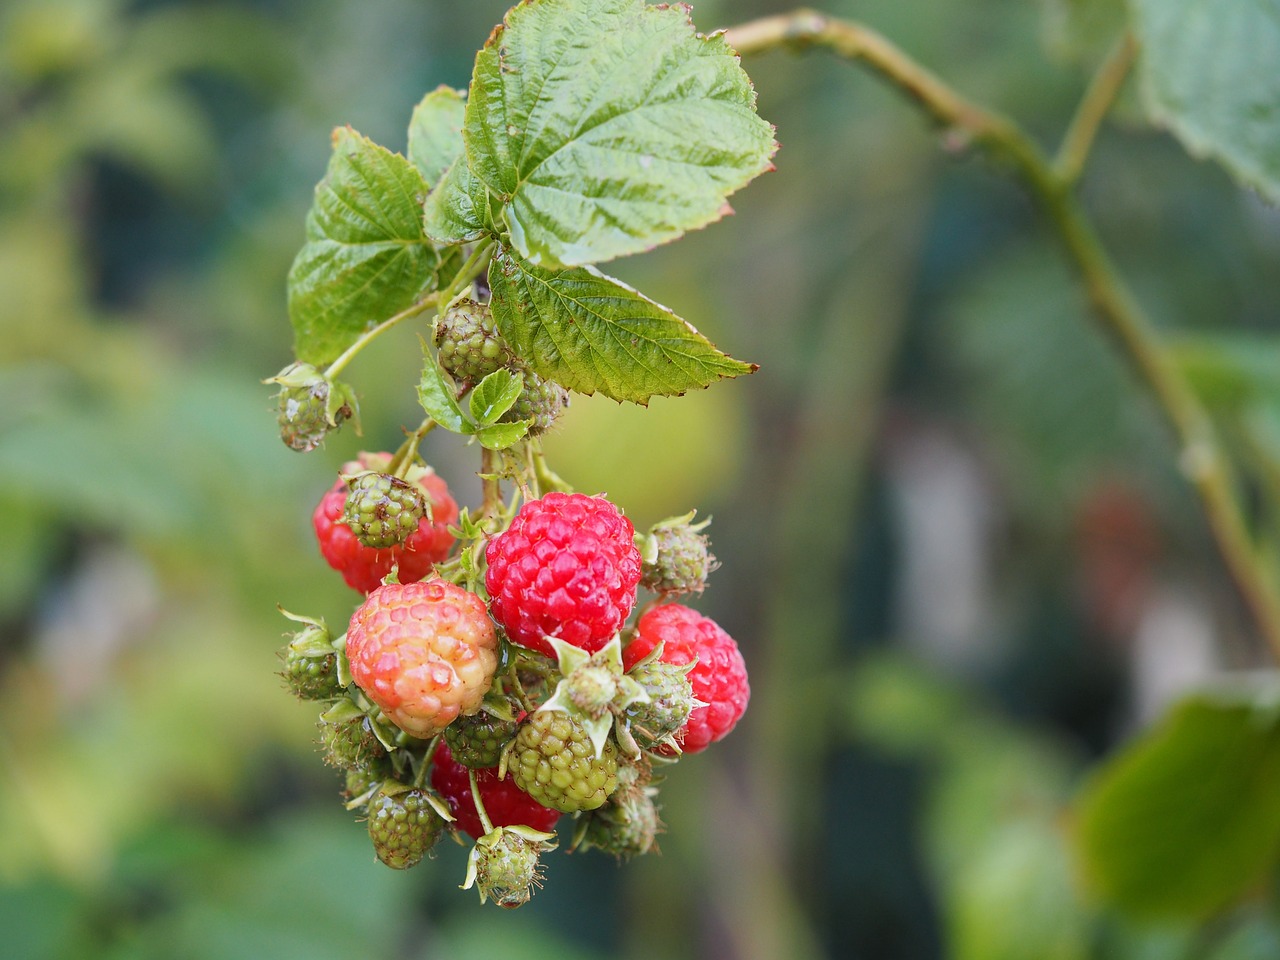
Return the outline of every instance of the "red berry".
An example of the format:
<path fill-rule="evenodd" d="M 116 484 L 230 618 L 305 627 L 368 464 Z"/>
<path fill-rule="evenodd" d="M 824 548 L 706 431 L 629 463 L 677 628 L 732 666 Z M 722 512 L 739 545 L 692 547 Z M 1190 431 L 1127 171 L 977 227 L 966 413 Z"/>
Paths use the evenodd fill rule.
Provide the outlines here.
<path fill-rule="evenodd" d="M 750 693 L 745 664 L 735 641 L 714 621 L 683 605 L 667 604 L 650 609 L 638 621 L 635 637 L 623 652 L 624 667 L 629 670 L 662 642 L 661 662 L 682 666 L 696 659 L 697 663 L 688 674 L 694 697 L 707 705 L 695 709 L 676 738 L 684 753 L 695 753 L 727 735 L 745 712 Z"/>
<path fill-rule="evenodd" d="M 524 825 L 543 832 L 552 832 L 561 812 L 543 806 L 515 785 L 511 779 L 498 779 L 496 768 L 475 770 L 477 783 L 486 812 L 495 827 Z M 446 744 L 442 742 L 436 750 L 430 777 L 432 786 L 448 804 L 455 819 L 455 826 L 475 838 L 481 837 L 485 832 L 472 797 L 468 768 L 455 761 Z"/>
<path fill-rule="evenodd" d="M 436 735 L 461 714 L 476 712 L 490 687 L 498 660 L 496 632 L 481 598 L 447 581 L 435 579 L 412 584 L 387 584 L 374 591 L 352 616 L 347 635 L 346 650 L 353 680 L 397 726 L 413 736 L 424 739 Z"/>
<path fill-rule="evenodd" d="M 523 505 L 507 530 L 494 537 L 488 544 L 486 586 L 491 598 L 491 612 L 514 642 L 553 657 L 555 652 L 543 636 L 552 635 L 589 652 L 600 650 L 619 629 L 634 606 L 642 566 L 641 555 L 634 543 L 634 528 L 612 503 L 602 497 L 554 492 Z"/>
<path fill-rule="evenodd" d="M 414 468 L 406 479 L 421 489 L 428 504 L 428 514 L 420 520 L 416 531 L 398 546 L 376 549 L 362 545 L 343 519 L 349 486 L 341 477 L 322 499 L 313 514 L 313 521 L 322 554 L 329 565 L 340 572 L 350 587 L 367 594 L 378 587 L 393 567 L 397 567 L 400 583 L 420 581 L 431 573 L 434 564 L 445 560 L 455 540 L 447 529 L 458 519 L 458 508 L 444 481 L 428 468 Z M 358 460 L 345 464 L 341 472 L 348 475 L 369 470 L 383 472 L 390 465 L 391 455 L 361 453 Z"/>

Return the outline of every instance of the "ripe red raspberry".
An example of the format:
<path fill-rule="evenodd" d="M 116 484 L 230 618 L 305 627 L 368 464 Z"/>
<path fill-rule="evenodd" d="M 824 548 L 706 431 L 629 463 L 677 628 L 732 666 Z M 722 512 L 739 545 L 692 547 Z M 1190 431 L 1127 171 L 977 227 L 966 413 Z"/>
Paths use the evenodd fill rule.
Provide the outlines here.
<path fill-rule="evenodd" d="M 362 545 L 343 519 L 349 486 L 341 477 L 321 500 L 313 514 L 313 521 L 322 554 L 329 565 L 340 572 L 349 586 L 366 594 L 377 588 L 393 566 L 398 566 L 398 577 L 401 583 L 417 582 L 429 575 L 435 563 L 445 560 L 455 540 L 447 528 L 458 519 L 458 508 L 444 481 L 428 468 L 415 468 L 406 479 L 421 489 L 428 504 L 428 514 L 419 521 L 417 530 L 398 546 L 376 549 Z M 391 461 L 391 455 L 360 453 L 358 460 L 346 463 L 341 472 L 348 475 L 365 471 L 385 472 Z"/>
<path fill-rule="evenodd" d="M 385 585 L 374 591 L 352 616 L 347 635 L 346 651 L 353 680 L 384 712 L 388 718 L 407 733 L 425 739 L 438 734 L 459 715 L 476 711 L 491 685 L 498 658 L 496 632 L 479 597 L 450 582 L 436 579 L 418 583 Z"/>
<path fill-rule="evenodd" d="M 499 779 L 495 768 L 476 770 L 477 783 L 486 812 L 495 827 L 525 825 L 544 832 L 552 831 L 561 813 L 543 806 L 515 785 L 511 778 Z M 485 833 L 472 797 L 468 768 L 454 760 L 446 744 L 442 742 L 436 750 L 430 776 L 432 786 L 448 804 L 455 819 L 455 826 L 477 839 Z"/>
<path fill-rule="evenodd" d="M 695 698 L 707 705 L 695 709 L 676 738 L 684 753 L 695 753 L 727 735 L 745 712 L 750 693 L 745 664 L 735 641 L 714 621 L 683 605 L 667 604 L 650 609 L 639 620 L 635 637 L 623 652 L 624 665 L 628 670 L 647 655 L 661 642 L 664 646 L 660 660 L 677 666 L 698 660 L 688 675 Z"/>
<path fill-rule="evenodd" d="M 634 543 L 634 528 L 612 503 L 602 497 L 554 492 L 523 505 L 507 530 L 497 535 L 488 543 L 486 585 L 491 598 L 491 612 L 513 641 L 554 658 L 554 650 L 542 637 L 551 635 L 592 653 L 600 649 L 619 630 L 635 603 L 643 561 Z"/>

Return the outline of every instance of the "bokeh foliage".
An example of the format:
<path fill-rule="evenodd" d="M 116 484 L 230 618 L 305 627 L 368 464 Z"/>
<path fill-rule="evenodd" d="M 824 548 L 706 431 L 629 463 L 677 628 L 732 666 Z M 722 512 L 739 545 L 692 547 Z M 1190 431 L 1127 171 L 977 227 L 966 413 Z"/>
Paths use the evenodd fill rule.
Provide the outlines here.
<path fill-rule="evenodd" d="M 1161 531 L 1151 575 L 1193 585 L 1222 610 L 1230 665 L 1261 662 L 1152 408 L 1097 332 L 1048 232 L 1016 185 L 946 145 L 885 87 L 832 60 L 773 55 L 746 63 L 781 144 L 777 170 L 734 198 L 738 216 L 609 268 L 763 370 L 645 410 L 579 398 L 547 447 L 558 469 L 585 490 L 608 490 L 641 525 L 698 506 L 724 565 L 704 606 L 741 641 L 754 681 L 753 709 L 722 755 L 683 765 L 665 792 L 663 855 L 628 867 L 565 857 L 529 908 L 495 917 L 462 893 L 460 848 L 403 877 L 378 868 L 311 750 L 311 719 L 272 676 L 283 624 L 275 603 L 344 621 L 352 599 L 313 553 L 307 516 L 338 465 L 365 444 L 388 447 L 414 422 L 417 342 L 407 329 L 370 348 L 349 376 L 376 416 L 304 459 L 274 438 L 266 378 L 289 359 L 284 282 L 334 127 L 346 124 L 403 151 L 405 119 L 427 89 L 466 86 L 475 53 L 506 2 L 13 0 L 0 11 L 0 810 L 0 953 L 21 957 L 488 956 L 504 936 L 519 936 L 522 956 L 1250 959 L 1280 956 L 1266 863 L 1241 902 L 1135 918 L 1100 901 L 1070 850 L 1073 802 L 1099 756 L 1123 739 L 1124 660 L 1081 588 L 1103 559 L 1080 538 L 1080 518 L 1116 478 L 1137 494 L 1124 515 Z M 1275 209 L 1142 119 L 1152 97 L 1179 130 L 1177 79 L 1152 60 L 1103 132 L 1082 185 L 1084 201 L 1248 472 L 1259 525 L 1280 535 L 1280 414 L 1275 387 L 1280 228 Z M 967 1 L 930 6 L 834 0 L 825 9 L 871 23 L 969 94 L 1004 108 L 1049 143 L 1066 124 L 1091 67 L 1111 48 L 1121 5 L 1107 0 Z M 999 505 L 983 657 L 927 664 L 894 597 L 905 575 L 892 442 L 923 427 L 962 438 L 981 460 Z M 473 451 L 434 436 L 423 449 L 464 498 L 475 499 Z M 775 2 L 703 2 L 693 14 L 702 29 L 783 9 Z M 1157 29 L 1175 6 L 1133 5 Z M 1274 140 L 1234 164 L 1273 162 Z M 1214 841 L 1212 816 L 1183 828 Z M 1194 134 L 1213 156 L 1213 125 Z"/>

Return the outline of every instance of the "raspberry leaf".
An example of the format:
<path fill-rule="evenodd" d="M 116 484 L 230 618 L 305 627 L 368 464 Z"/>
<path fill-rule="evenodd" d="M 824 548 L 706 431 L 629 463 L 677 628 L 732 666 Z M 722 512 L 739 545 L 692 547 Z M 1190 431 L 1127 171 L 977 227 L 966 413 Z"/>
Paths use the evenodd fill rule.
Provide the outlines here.
<path fill-rule="evenodd" d="M 429 187 L 438 183 L 462 151 L 461 130 L 465 105 L 465 93 L 443 85 L 425 95 L 413 112 L 408 132 L 407 157 L 418 169 Z"/>
<path fill-rule="evenodd" d="M 719 351 L 683 319 L 629 287 L 591 267 L 551 270 L 530 264 L 504 250 L 490 265 L 489 277 L 494 318 L 504 339 L 537 374 L 583 394 L 601 393 L 611 398 L 644 404 L 654 395 L 673 396 L 724 378 L 755 372 L 756 366 L 733 359 Z"/>
<path fill-rule="evenodd" d="M 496 423 L 517 401 L 523 388 L 523 381 L 519 376 L 506 369 L 499 369 L 485 377 L 473 390 L 469 399 L 470 413 L 478 426 L 486 426 Z"/>
<path fill-rule="evenodd" d="M 532 264 L 581 265 L 639 252 L 717 220 L 727 212 L 726 197 L 769 168 L 775 145 L 772 128 L 755 114 L 755 91 L 723 35 L 697 35 L 684 5 L 649 6 L 640 0 L 531 0 L 512 9 L 477 56 L 466 111 L 463 136 L 472 171 L 506 204 L 504 213 L 513 246 Z"/>
<path fill-rule="evenodd" d="M 377 145 L 347 126 L 333 132 L 333 152 L 325 175 L 316 188 L 313 205 L 306 219 L 306 242 L 293 263 L 288 279 L 288 308 L 295 335 L 295 349 L 299 360 L 318 365 L 332 361 L 372 326 L 411 306 L 434 282 L 439 256 L 422 229 L 421 204 L 427 188 L 420 172 L 403 157 Z"/>
<path fill-rule="evenodd" d="M 424 342 L 423 349 L 425 359 L 423 373 L 418 386 L 418 397 L 421 405 L 429 416 L 441 426 L 454 433 L 467 433 L 469 424 L 457 402 L 455 389 L 446 381 L 446 377 Z"/>
<path fill-rule="evenodd" d="M 488 234 L 499 235 L 503 232 L 497 227 L 497 216 L 493 208 L 496 203 L 483 183 L 472 174 L 464 154 L 454 161 L 440 182 L 427 198 L 424 208 L 424 231 L 439 244 L 454 244 L 472 241 Z"/>
<path fill-rule="evenodd" d="M 1253 186 L 1272 201 L 1280 201 L 1280 95 L 1280 72 L 1275 69 L 1276 50 L 1280 47 L 1280 7 L 1270 0 L 1137 0 L 1132 4 L 1135 32 L 1142 48 L 1141 75 L 1144 99 L 1154 121 L 1169 128 L 1193 155 L 1215 157 L 1238 179 Z"/>

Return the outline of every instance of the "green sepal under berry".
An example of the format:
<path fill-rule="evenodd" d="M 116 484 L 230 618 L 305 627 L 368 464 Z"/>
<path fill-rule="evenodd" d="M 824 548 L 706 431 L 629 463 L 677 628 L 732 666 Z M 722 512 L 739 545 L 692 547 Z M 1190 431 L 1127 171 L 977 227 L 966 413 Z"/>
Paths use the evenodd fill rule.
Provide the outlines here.
<path fill-rule="evenodd" d="M 596 759 L 600 758 L 615 724 L 615 718 L 633 704 L 647 700 L 649 695 L 640 684 L 623 671 L 620 635 L 615 635 L 601 650 L 591 654 L 558 638 L 546 638 L 556 652 L 558 668 L 563 677 L 552 696 L 542 705 L 541 710 L 566 712 L 582 723 L 594 748 Z"/>
<path fill-rule="evenodd" d="M 490 899 L 503 908 L 516 908 L 529 901 L 534 888 L 541 887 L 540 854 L 556 848 L 555 834 L 538 831 L 526 826 L 517 825 L 497 828 L 476 840 L 469 857 L 466 877 L 462 890 L 477 886 L 482 904 Z"/>
<path fill-rule="evenodd" d="M 323 619 L 315 619 L 291 613 L 280 607 L 280 612 L 289 619 L 304 625 L 303 629 L 294 634 L 282 652 L 283 668 L 281 674 L 289 688 L 299 699 L 321 701 L 337 698 L 344 688 L 339 676 L 338 654 L 329 630 Z"/>
<path fill-rule="evenodd" d="M 623 860 L 647 853 L 654 849 L 657 835 L 663 830 L 655 799 L 657 791 L 648 786 L 631 792 L 617 791 L 606 804 L 582 816 L 579 820 L 570 851 L 594 848 Z"/>
<path fill-rule="evenodd" d="M 394 782 L 383 783 L 381 788 L 368 802 L 368 831 L 378 859 L 386 865 L 395 869 L 408 869 L 421 861 L 441 837 L 445 823 L 429 791 Z"/>
<path fill-rule="evenodd" d="M 367 471 L 346 478 L 350 489 L 346 499 L 342 522 L 348 526 L 362 545 L 375 549 L 388 548 L 401 544 L 418 529 L 419 521 L 425 516 L 430 517 L 430 508 L 417 486 L 390 474 Z"/>
<path fill-rule="evenodd" d="M 338 429 L 346 420 L 352 420 L 359 435 L 358 407 L 354 391 L 347 384 L 328 378 L 310 364 L 298 362 L 285 367 L 279 374 L 262 382 L 279 384 L 277 420 L 282 440 L 290 448 L 300 452 L 309 452 L 321 444 L 329 432 Z"/>
<path fill-rule="evenodd" d="M 563 711 L 543 708 L 528 716 L 502 759 L 515 784 L 543 805 L 567 813 L 593 809 L 602 805 L 617 786 L 618 751 L 612 740 L 606 740 L 598 754 L 584 725 L 578 717 Z"/>
<path fill-rule="evenodd" d="M 691 511 L 686 515 L 666 519 L 654 525 L 645 536 L 637 535 L 636 540 L 643 562 L 642 586 L 665 596 L 674 596 L 691 593 L 702 593 L 709 575 L 719 564 L 709 550 L 708 539 L 703 532 L 710 523 L 710 518 L 696 524 L 692 523 L 696 511 Z"/>

